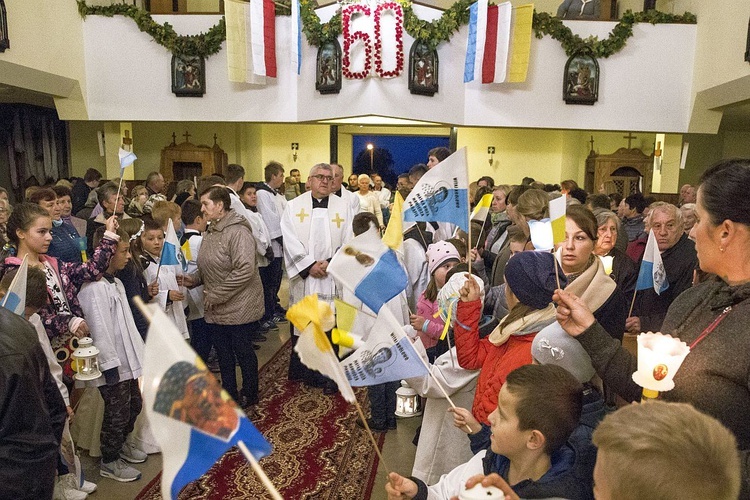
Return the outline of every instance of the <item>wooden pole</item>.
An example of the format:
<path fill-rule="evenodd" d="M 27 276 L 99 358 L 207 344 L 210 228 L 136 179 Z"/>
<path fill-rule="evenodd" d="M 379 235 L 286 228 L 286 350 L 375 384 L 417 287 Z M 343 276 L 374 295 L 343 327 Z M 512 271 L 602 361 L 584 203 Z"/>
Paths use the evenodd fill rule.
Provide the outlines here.
<path fill-rule="evenodd" d="M 633 298 L 632 298 L 630 307 L 628 315 L 628 317 L 631 317 L 634 306 L 637 290 L 634 290 L 633 294 Z"/>
<path fill-rule="evenodd" d="M 429 365 L 427 363 L 421 356 L 416 356 L 424 366 L 428 373 L 453 409 L 457 408 L 451 399 L 444 387 L 430 369 Z M 403 332 L 403 327 L 399 325 L 398 321 L 393 314 L 387 307 L 383 307 L 380 311 L 396 330 Z M 471 433 L 471 428 L 466 424 L 466 429 Z"/>
<path fill-rule="evenodd" d="M 263 484 L 271 495 L 274 500 L 284 500 L 277 490 L 246 446 L 243 441 L 238 441 L 238 446 Z M 153 315 L 141 297 L 137 296 L 133 296 L 133 301 L 149 323 L 153 320 Z"/>
<path fill-rule="evenodd" d="M 283 500 L 283 498 L 268 477 L 264 471 L 243 441 L 238 441 L 237 445 L 250 464 L 254 471 L 274 500 Z"/>

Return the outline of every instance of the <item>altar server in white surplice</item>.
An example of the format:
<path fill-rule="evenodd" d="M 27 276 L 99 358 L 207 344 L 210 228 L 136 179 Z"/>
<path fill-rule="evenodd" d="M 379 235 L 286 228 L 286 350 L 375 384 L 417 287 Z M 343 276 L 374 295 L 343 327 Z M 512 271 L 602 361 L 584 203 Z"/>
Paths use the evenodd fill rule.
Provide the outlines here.
<path fill-rule="evenodd" d="M 342 198 L 330 195 L 333 175 L 330 165 L 321 163 L 313 166 L 307 179 L 311 190 L 288 202 L 281 220 L 281 228 L 284 244 L 283 250 L 286 267 L 290 282 L 290 306 L 310 294 L 317 293 L 320 300 L 328 302 L 333 308 L 333 301 L 337 294 L 337 288 L 333 278 L 326 272 L 329 261 L 337 249 L 353 237 L 351 225 L 353 214 L 350 207 Z M 326 383 L 302 365 L 293 351 L 289 374 L 290 380 L 304 380 L 307 384 L 324 386 Z M 291 326 L 293 344 L 299 333 Z"/>

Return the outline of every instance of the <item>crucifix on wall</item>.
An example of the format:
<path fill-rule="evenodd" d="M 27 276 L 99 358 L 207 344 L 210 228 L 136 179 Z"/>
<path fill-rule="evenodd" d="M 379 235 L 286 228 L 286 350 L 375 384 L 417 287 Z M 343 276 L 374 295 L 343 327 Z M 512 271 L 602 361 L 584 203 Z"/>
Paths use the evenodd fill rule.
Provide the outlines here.
<path fill-rule="evenodd" d="M 130 136 L 130 131 L 125 129 L 124 133 L 124 137 L 122 137 L 122 148 L 127 150 L 132 151 L 132 147 L 133 141 L 131 137 Z"/>
<path fill-rule="evenodd" d="M 637 138 L 637 136 L 634 136 L 631 131 L 627 136 L 623 136 L 623 138 L 628 139 L 628 149 L 631 149 L 631 144 L 632 140 Z"/>

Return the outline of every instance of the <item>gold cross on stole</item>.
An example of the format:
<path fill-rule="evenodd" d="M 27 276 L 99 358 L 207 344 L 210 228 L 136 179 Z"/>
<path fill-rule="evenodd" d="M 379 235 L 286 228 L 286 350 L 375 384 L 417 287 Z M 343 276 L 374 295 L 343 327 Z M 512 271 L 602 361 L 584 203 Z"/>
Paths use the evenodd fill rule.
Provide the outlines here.
<path fill-rule="evenodd" d="M 339 213 L 336 213 L 336 217 L 335 219 L 331 219 L 331 222 L 335 222 L 337 224 L 337 228 L 340 228 L 342 222 L 346 221 L 340 217 Z"/>
<path fill-rule="evenodd" d="M 305 218 L 305 217 L 309 217 L 309 214 L 305 213 L 304 208 L 302 208 L 299 213 L 294 216 L 299 217 L 300 221 L 300 223 L 303 223 Z"/>

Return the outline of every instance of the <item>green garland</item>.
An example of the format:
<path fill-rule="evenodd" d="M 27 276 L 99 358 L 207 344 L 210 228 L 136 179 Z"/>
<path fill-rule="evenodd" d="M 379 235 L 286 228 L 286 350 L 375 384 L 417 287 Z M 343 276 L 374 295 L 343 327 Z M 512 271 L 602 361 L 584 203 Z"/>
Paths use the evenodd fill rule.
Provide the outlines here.
<path fill-rule="evenodd" d="M 160 24 L 154 21 L 148 12 L 132 5 L 120 4 L 115 4 L 108 6 L 87 6 L 84 0 L 77 0 L 79 14 L 84 18 L 88 15 L 100 15 L 110 17 L 117 15 L 129 17 L 135 21 L 141 31 L 148 33 L 158 44 L 163 46 L 173 54 L 179 56 L 200 56 L 206 58 L 221 51 L 221 45 L 226 38 L 225 18 L 221 19 L 218 24 L 209 29 L 208 32 L 190 36 L 178 35 L 169 23 Z"/>
<path fill-rule="evenodd" d="M 536 37 L 540 39 L 547 35 L 560 42 L 567 56 L 577 54 L 587 54 L 602 58 L 606 58 L 618 52 L 624 48 L 628 39 L 633 35 L 633 24 L 641 22 L 648 22 L 652 24 L 667 23 L 696 24 L 697 20 L 694 14 L 687 12 L 682 15 L 673 15 L 652 10 L 634 13 L 628 10 L 609 35 L 607 39 L 600 40 L 595 36 L 591 36 L 584 39 L 577 35 L 573 34 L 569 27 L 564 25 L 561 19 L 554 17 L 547 13 L 534 13 L 533 26 Z"/>
<path fill-rule="evenodd" d="M 633 25 L 640 22 L 696 24 L 696 16 L 688 12 L 682 15 L 674 15 L 651 10 L 637 13 L 627 11 L 606 39 L 600 40 L 595 36 L 584 38 L 574 34 L 561 20 L 547 13 L 533 13 L 533 28 L 537 39 L 547 35 L 560 42 L 567 56 L 580 53 L 606 58 L 622 50 L 633 33 Z M 155 22 L 149 13 L 132 5 L 118 4 L 107 6 L 87 6 L 84 0 L 77 0 L 80 15 L 126 16 L 134 20 L 141 31 L 148 33 L 157 42 L 175 55 L 207 57 L 220 52 L 222 43 L 227 37 L 224 17 L 204 34 L 186 36 L 178 35 L 168 22 L 162 25 Z M 458 0 L 437 19 L 430 22 L 419 19 L 414 13 L 409 0 L 396 0 L 402 5 L 404 12 L 404 29 L 413 38 L 424 42 L 434 49 L 441 43 L 449 41 L 454 33 L 470 21 L 469 6 L 477 0 Z M 310 45 L 317 46 L 335 39 L 342 33 L 340 8 L 327 23 L 322 23 L 315 10 L 316 0 L 300 0 L 300 14 L 303 31 Z M 280 0 L 276 6 L 276 15 L 288 15 L 291 8 L 289 0 Z"/>

